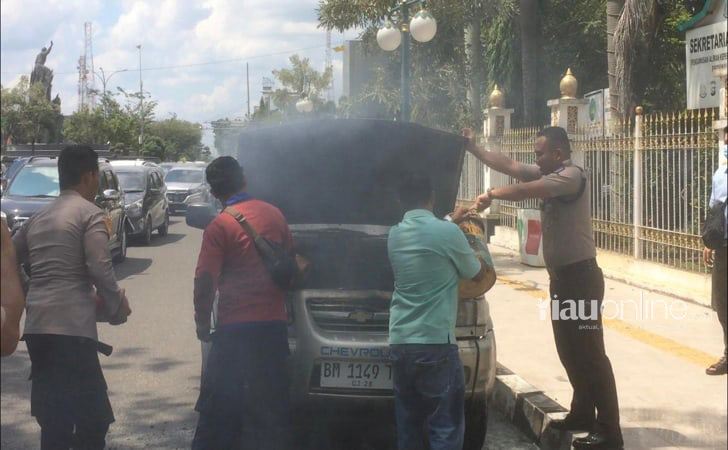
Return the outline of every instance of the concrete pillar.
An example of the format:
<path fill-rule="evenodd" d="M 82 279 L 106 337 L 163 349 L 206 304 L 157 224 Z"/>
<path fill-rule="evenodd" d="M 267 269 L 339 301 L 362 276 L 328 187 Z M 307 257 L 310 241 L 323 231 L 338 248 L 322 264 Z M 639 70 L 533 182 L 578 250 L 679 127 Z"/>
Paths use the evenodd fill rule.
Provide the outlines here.
<path fill-rule="evenodd" d="M 494 89 L 490 95 L 489 100 L 489 107 L 484 112 L 484 140 L 483 144 L 485 149 L 492 152 L 501 153 L 502 149 L 502 140 L 505 133 L 511 129 L 511 119 L 514 109 L 508 109 L 503 107 L 504 103 L 504 93 L 495 85 Z M 484 191 L 490 187 L 502 186 L 504 184 L 503 180 L 505 176 L 492 171 L 486 166 L 484 166 Z M 489 209 L 489 214 L 495 214 L 499 213 L 499 201 L 495 199 Z"/>
<path fill-rule="evenodd" d="M 587 124 L 589 119 L 588 112 L 588 100 L 576 98 L 578 82 L 569 68 L 560 83 L 561 98 L 546 101 L 551 111 L 551 125 L 564 128 L 570 136 L 576 134 L 580 126 Z M 572 162 L 577 165 L 584 166 L 584 157 L 583 153 L 577 149 L 572 148 Z"/>

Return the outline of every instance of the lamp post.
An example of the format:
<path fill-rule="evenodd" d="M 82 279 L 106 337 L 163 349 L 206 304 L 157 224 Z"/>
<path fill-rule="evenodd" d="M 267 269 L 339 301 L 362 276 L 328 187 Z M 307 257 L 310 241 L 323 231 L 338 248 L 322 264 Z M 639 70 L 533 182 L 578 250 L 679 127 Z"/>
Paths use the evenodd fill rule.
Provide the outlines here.
<path fill-rule="evenodd" d="M 310 82 L 307 90 L 305 73 L 302 78 L 301 86 L 301 90 L 299 94 L 299 100 L 295 103 L 296 110 L 302 113 L 308 113 L 312 111 L 314 106 L 313 102 L 309 99 L 310 87 Z"/>
<path fill-rule="evenodd" d="M 101 76 L 99 76 L 97 72 L 94 72 L 94 76 L 101 79 L 102 84 L 103 88 L 103 92 L 101 93 L 105 93 L 106 91 L 107 82 L 112 78 L 115 74 L 128 71 L 128 69 L 123 69 L 112 72 L 108 77 L 106 76 L 103 68 L 99 66 L 99 71 L 101 72 Z"/>
<path fill-rule="evenodd" d="M 435 36 L 437 29 L 436 19 L 426 10 L 426 0 L 400 0 L 398 4 L 389 10 L 388 16 L 399 15 L 399 28 L 389 18 L 377 33 L 377 42 L 384 51 L 393 51 L 401 45 L 401 105 L 400 120 L 406 122 L 410 120 L 410 86 L 409 55 L 410 35 L 418 42 L 428 42 Z M 418 4 L 421 8 L 410 21 L 410 8 Z"/>
<path fill-rule="evenodd" d="M 141 151 L 141 146 L 143 142 L 144 128 L 143 103 L 143 95 L 142 72 L 142 64 L 141 47 L 141 43 L 135 47 L 139 50 L 139 78 L 140 88 L 139 92 L 140 100 L 140 105 L 139 109 L 140 115 L 140 134 L 138 140 L 139 145 Z"/>

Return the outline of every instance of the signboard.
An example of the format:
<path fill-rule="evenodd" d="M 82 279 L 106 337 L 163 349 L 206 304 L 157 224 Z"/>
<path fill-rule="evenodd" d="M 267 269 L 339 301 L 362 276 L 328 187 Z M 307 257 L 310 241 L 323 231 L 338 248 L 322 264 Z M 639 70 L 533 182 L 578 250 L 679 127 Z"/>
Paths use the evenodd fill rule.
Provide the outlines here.
<path fill-rule="evenodd" d="M 604 135 L 609 121 L 610 115 L 609 106 L 610 102 L 609 95 L 609 88 L 588 92 L 584 97 L 588 102 L 588 112 L 587 116 L 589 125 L 589 129 L 596 131 L 599 135 Z"/>
<path fill-rule="evenodd" d="M 688 109 L 711 108 L 720 106 L 721 92 L 721 81 L 717 74 L 720 70 L 725 71 L 728 63 L 728 22 L 724 21 L 690 30 L 686 34 L 686 69 L 687 103 Z"/>

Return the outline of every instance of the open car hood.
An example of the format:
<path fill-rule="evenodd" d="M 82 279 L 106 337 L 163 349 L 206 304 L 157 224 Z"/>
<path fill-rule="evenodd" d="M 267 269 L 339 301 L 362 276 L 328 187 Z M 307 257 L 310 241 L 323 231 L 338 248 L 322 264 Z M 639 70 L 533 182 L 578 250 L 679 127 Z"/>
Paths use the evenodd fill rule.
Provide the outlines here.
<path fill-rule="evenodd" d="M 297 122 L 274 127 L 259 128 L 245 131 L 239 136 L 237 157 L 245 172 L 248 185 L 248 192 L 254 197 L 271 203 L 280 209 L 290 224 L 359 224 L 392 225 L 400 221 L 403 213 L 397 198 L 397 187 L 403 173 L 410 171 L 420 171 L 430 176 L 436 195 L 435 214 L 440 217 L 452 211 L 456 200 L 466 141 L 460 136 L 409 123 L 378 120 L 354 119 L 336 119 Z"/>

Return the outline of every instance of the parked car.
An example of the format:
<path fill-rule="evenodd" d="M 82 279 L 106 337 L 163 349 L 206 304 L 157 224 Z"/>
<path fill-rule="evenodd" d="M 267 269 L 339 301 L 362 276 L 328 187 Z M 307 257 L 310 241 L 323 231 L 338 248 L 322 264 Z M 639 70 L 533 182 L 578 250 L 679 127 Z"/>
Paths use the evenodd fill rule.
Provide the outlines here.
<path fill-rule="evenodd" d="M 163 171 L 154 163 L 133 165 L 116 165 L 116 170 L 121 189 L 124 193 L 125 201 L 124 205 L 130 228 L 129 232 L 130 236 L 138 239 L 145 245 L 150 245 L 153 230 L 157 230 L 160 236 L 164 236 L 168 233 L 169 225 L 169 210 L 166 195 L 166 187 L 163 180 Z"/>
<path fill-rule="evenodd" d="M 192 203 L 207 202 L 213 201 L 205 176 L 205 168 L 192 163 L 172 167 L 167 173 L 165 177 L 165 182 L 167 186 L 167 197 L 169 204 L 171 214 L 186 211 L 188 205 Z"/>
<path fill-rule="evenodd" d="M 412 124 L 371 120 L 333 120 L 317 122 L 316 128 L 305 122 L 245 131 L 240 136 L 237 157 L 247 174 L 248 191 L 257 198 L 276 204 L 288 221 L 299 253 L 312 262 L 310 277 L 302 288 L 288 293 L 290 365 L 292 385 L 292 402 L 304 422 L 297 424 L 297 439 L 307 443 L 306 433 L 315 426 L 305 420 L 314 420 L 329 411 L 336 411 L 335 416 L 348 416 L 347 411 L 366 411 L 370 417 L 379 417 L 383 427 L 393 422 L 392 370 L 389 359 L 388 338 L 389 310 L 394 281 L 387 254 L 388 229 L 401 220 L 402 214 L 397 200 L 396 185 L 406 170 L 420 170 L 430 176 L 436 193 L 435 215 L 442 217 L 454 209 L 464 154 L 464 142 L 461 137 Z M 485 296 L 458 301 L 456 337 L 466 381 L 466 407 L 465 450 L 479 450 L 483 447 L 487 424 L 486 400 L 495 385 L 496 347 L 493 326 Z M 187 223 L 202 229 L 220 211 L 210 203 L 189 206 Z"/>
<path fill-rule="evenodd" d="M 179 163 L 169 162 L 162 162 L 164 163 L 160 163 L 159 165 L 162 169 L 165 176 L 166 176 L 170 169 L 178 165 L 179 165 Z"/>
<path fill-rule="evenodd" d="M 16 172 L 12 176 L 2 198 L 1 207 L 7 218 L 8 225 L 13 233 L 38 210 L 48 205 L 60 194 L 59 177 L 56 157 L 31 157 L 17 160 Z M 110 238 L 109 243 L 114 262 L 122 262 L 126 257 L 128 237 L 127 232 L 128 227 L 127 218 L 123 207 L 124 197 L 119 188 L 119 180 L 108 160 L 99 159 L 100 178 L 98 194 L 94 202 L 98 207 L 105 211 L 109 225 Z"/>

